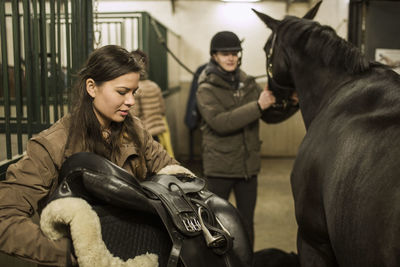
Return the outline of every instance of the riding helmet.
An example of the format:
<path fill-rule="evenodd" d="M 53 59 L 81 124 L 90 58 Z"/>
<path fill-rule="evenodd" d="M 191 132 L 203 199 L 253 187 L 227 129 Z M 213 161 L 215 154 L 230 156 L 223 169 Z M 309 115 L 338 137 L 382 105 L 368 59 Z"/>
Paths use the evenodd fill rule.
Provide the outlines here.
<path fill-rule="evenodd" d="M 219 51 L 242 51 L 241 42 L 236 34 L 232 32 L 228 31 L 222 31 L 217 33 L 211 38 L 210 53 L 211 55 Z"/>

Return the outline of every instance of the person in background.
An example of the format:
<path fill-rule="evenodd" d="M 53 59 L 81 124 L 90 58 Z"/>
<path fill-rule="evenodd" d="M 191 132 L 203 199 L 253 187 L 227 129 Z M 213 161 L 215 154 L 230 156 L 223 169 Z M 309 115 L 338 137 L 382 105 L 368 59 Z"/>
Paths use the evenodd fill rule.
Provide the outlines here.
<path fill-rule="evenodd" d="M 257 176 L 260 170 L 260 151 L 261 143 L 259 135 L 259 121 L 264 110 L 270 108 L 275 102 L 275 98 L 271 91 L 260 88 L 253 77 L 247 75 L 240 68 L 242 57 L 242 51 L 241 42 L 235 33 L 228 31 L 223 31 L 215 34 L 211 39 L 210 50 L 211 57 L 207 65 L 199 77 L 197 95 L 196 93 L 197 106 L 202 118 L 202 123 L 200 127 L 202 131 L 202 151 L 203 171 L 208 183 L 208 189 L 227 200 L 232 190 L 234 192 L 237 208 L 242 217 L 251 242 L 254 246 L 254 232 L 253 221 L 257 195 Z"/>
<path fill-rule="evenodd" d="M 139 87 L 139 82 L 141 66 L 131 53 L 118 46 L 108 45 L 94 51 L 89 57 L 84 67 L 80 70 L 75 87 L 76 101 L 73 110 L 50 127 L 29 140 L 24 157 L 14 164 L 10 165 L 7 171 L 5 180 L 0 182 L 0 251 L 24 259 L 40 264 L 56 266 L 68 266 L 77 264 L 69 238 L 64 238 L 54 241 L 47 238 L 31 218 L 40 213 L 48 197 L 58 186 L 58 174 L 61 166 L 66 159 L 73 154 L 84 151 L 93 152 L 106 158 L 126 170 L 137 178 L 143 180 L 167 166 L 178 164 L 150 134 L 139 120 L 131 115 L 129 111 L 135 104 L 134 96 Z"/>
<path fill-rule="evenodd" d="M 169 130 L 165 115 L 165 104 L 161 89 L 155 82 L 148 79 L 148 73 L 149 59 L 146 53 L 139 49 L 132 52 L 133 56 L 138 59 L 138 61 L 142 63 L 144 71 L 140 75 L 139 87 L 140 89 L 138 94 L 135 94 L 136 105 L 132 110 L 133 115 L 139 117 L 147 130 L 148 130 L 155 140 L 160 142 L 172 157 L 174 156 L 169 135 Z"/>

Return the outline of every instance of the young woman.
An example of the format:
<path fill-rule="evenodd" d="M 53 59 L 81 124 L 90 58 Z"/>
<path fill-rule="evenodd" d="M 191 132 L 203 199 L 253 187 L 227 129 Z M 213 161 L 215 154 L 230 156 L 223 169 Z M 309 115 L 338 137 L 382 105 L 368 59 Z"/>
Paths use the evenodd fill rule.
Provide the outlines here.
<path fill-rule="evenodd" d="M 204 175 L 208 178 L 208 189 L 223 198 L 228 199 L 231 191 L 235 193 L 236 205 L 242 217 L 252 243 L 254 242 L 253 220 L 257 194 L 257 178 L 260 168 L 260 149 L 261 143 L 259 135 L 259 121 L 264 110 L 270 108 L 275 102 L 275 98 L 270 91 L 261 89 L 252 77 L 246 75 L 240 68 L 242 47 L 238 36 L 229 30 L 216 33 L 211 41 L 210 50 L 211 59 L 199 78 L 199 86 L 197 92 L 197 105 L 203 120 L 202 125 L 202 153 Z"/>
<path fill-rule="evenodd" d="M 59 120 L 53 126 L 34 137 L 28 142 L 25 156 L 7 169 L 6 180 L 0 182 L 0 250 L 11 255 L 45 265 L 66 266 L 76 261 L 72 253 L 71 242 L 68 238 L 52 241 L 43 235 L 39 227 L 32 219 L 35 215 L 39 214 L 48 197 L 57 187 L 58 172 L 65 159 L 75 153 L 85 151 L 93 152 L 108 159 L 129 172 L 139 179 L 144 179 L 168 165 L 177 164 L 161 146 L 158 142 L 154 141 L 138 119 L 131 116 L 129 111 L 134 105 L 134 95 L 138 88 L 141 67 L 129 52 L 118 46 L 110 45 L 95 50 L 90 56 L 86 64 L 79 73 L 75 88 L 77 98 L 72 112 Z"/>

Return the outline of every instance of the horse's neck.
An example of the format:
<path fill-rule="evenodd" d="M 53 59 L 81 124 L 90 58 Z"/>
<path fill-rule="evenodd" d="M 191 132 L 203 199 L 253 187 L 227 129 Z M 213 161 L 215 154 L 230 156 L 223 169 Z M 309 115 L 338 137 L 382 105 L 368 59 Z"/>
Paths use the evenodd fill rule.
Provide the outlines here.
<path fill-rule="evenodd" d="M 326 106 L 329 100 L 336 91 L 340 84 L 347 80 L 348 75 L 343 71 L 320 65 L 317 62 L 305 63 L 311 61 L 309 59 L 305 60 L 298 60 L 299 64 L 293 64 L 293 79 L 297 90 L 301 105 L 301 110 L 306 128 L 307 128 L 311 122 L 318 114 L 324 106 Z"/>

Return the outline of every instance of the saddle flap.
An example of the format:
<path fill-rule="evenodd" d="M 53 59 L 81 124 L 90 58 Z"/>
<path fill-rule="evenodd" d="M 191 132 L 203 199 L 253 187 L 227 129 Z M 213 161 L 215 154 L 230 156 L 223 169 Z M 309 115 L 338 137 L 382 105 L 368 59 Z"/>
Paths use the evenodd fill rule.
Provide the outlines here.
<path fill-rule="evenodd" d="M 133 210 L 144 211 L 152 213 L 156 213 L 156 212 L 142 188 L 134 185 L 136 184 L 129 183 L 117 176 L 103 174 L 86 170 L 82 175 L 84 185 L 87 191 L 89 192 L 97 198 L 117 207 L 124 207 Z"/>
<path fill-rule="evenodd" d="M 181 191 L 172 191 L 163 185 L 156 182 L 150 181 L 142 182 L 142 186 L 147 190 L 157 197 L 161 202 L 168 213 L 170 218 L 173 222 L 176 228 L 183 234 L 187 236 L 193 236 L 197 235 L 201 232 L 201 228 L 197 213 L 195 208 L 186 198 L 185 194 Z"/>

